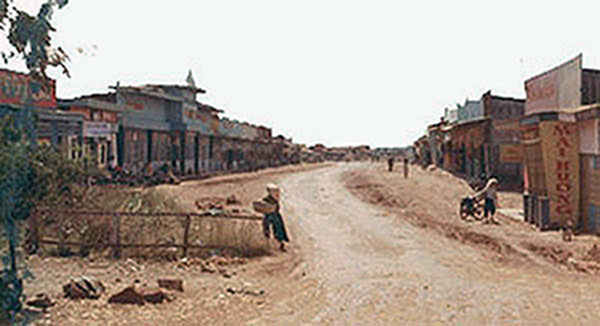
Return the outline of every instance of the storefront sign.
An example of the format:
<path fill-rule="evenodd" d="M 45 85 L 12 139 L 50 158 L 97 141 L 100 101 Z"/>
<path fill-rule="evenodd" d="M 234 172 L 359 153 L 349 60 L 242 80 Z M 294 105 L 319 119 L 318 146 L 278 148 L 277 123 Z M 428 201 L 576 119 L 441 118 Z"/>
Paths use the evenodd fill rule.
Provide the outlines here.
<path fill-rule="evenodd" d="M 28 105 L 45 108 L 55 108 L 57 104 L 55 93 L 55 82 L 51 80 L 44 81 L 36 79 L 29 75 L 0 69 L 0 103 L 5 104 Z"/>
<path fill-rule="evenodd" d="M 542 144 L 544 167 L 546 178 L 546 186 L 550 203 L 550 222 L 565 225 L 567 219 L 571 219 L 576 224 L 579 215 L 579 152 L 578 136 L 576 124 L 559 121 L 547 121 L 540 123 L 540 133 Z"/>
<path fill-rule="evenodd" d="M 83 137 L 109 137 L 117 131 L 115 125 L 111 123 L 101 122 L 90 122 L 84 121 L 83 128 Z"/>
<path fill-rule="evenodd" d="M 525 87 L 527 95 L 525 106 L 525 115 L 543 111 L 551 111 L 563 108 L 569 108 L 576 107 L 581 105 L 581 97 L 582 59 L 581 55 L 551 70 L 530 79 L 525 82 Z"/>
<path fill-rule="evenodd" d="M 518 144 L 500 144 L 500 161 L 503 163 L 523 163 L 523 152 L 522 145 Z"/>

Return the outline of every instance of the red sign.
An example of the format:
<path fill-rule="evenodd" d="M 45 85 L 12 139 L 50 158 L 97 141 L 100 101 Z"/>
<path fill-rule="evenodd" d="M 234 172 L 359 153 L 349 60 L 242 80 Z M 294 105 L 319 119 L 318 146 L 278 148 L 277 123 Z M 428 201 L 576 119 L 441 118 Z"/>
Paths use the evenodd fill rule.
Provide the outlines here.
<path fill-rule="evenodd" d="M 140 110 L 144 110 L 144 105 L 141 103 L 129 102 L 125 103 L 130 106 L 135 110 L 142 111 Z"/>
<path fill-rule="evenodd" d="M 543 111 L 559 110 L 557 109 L 575 107 L 581 105 L 581 95 L 580 88 L 581 88 L 582 60 L 581 55 L 551 70 L 530 79 L 525 82 L 525 88 L 527 95 L 525 106 L 525 115 Z"/>
<path fill-rule="evenodd" d="M 6 104 L 29 105 L 46 108 L 55 108 L 57 105 L 55 90 L 55 83 L 53 80 L 43 81 L 26 74 L 0 69 L 0 103 Z"/>
<path fill-rule="evenodd" d="M 186 116 L 190 119 L 194 120 L 198 120 L 205 121 L 206 119 L 205 115 L 202 114 L 202 113 L 190 110 L 186 110 L 185 113 Z"/>
<path fill-rule="evenodd" d="M 540 128 L 542 140 L 543 159 L 546 171 L 546 184 L 550 202 L 550 215 L 551 222 L 556 222 L 561 225 L 565 225 L 566 220 L 569 219 L 576 223 L 578 217 L 579 203 L 579 167 L 578 136 L 575 124 L 556 121 L 548 121 L 540 124 Z"/>

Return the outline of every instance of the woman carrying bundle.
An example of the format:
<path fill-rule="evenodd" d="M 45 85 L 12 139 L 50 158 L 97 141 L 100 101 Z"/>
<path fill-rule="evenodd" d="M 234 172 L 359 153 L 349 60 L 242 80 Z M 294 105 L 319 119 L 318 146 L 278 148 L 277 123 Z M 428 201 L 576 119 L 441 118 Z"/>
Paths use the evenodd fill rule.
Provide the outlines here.
<path fill-rule="evenodd" d="M 279 211 L 280 189 L 276 185 L 270 184 L 267 187 L 267 191 L 268 195 L 259 201 L 254 201 L 254 209 L 258 212 L 264 214 L 263 223 L 263 231 L 266 238 L 270 238 L 271 228 L 273 231 L 274 237 L 280 244 L 280 250 L 286 251 L 284 242 L 289 242 L 289 240 L 282 217 Z"/>

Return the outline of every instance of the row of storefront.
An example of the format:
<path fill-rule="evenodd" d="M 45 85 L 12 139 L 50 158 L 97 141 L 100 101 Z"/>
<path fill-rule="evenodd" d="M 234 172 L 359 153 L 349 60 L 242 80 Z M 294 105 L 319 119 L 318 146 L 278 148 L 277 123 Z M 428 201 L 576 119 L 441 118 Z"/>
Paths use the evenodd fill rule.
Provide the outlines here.
<path fill-rule="evenodd" d="M 502 98 L 485 93 L 480 100 L 482 116 L 463 121 L 447 111 L 441 122 L 430 126 L 427 134 L 416 141 L 414 145 L 422 165 L 434 164 L 465 177 L 476 177 L 480 172 L 498 177 L 502 185 L 511 184 L 509 188 L 523 193 L 525 218 L 543 229 L 555 229 L 565 226 L 569 220 L 583 232 L 600 233 L 600 70 L 582 69 L 582 55 L 575 58 L 525 81 L 526 100 Z"/>
<path fill-rule="evenodd" d="M 501 186 L 505 189 L 521 190 L 523 185 L 521 157 L 520 150 L 521 132 L 518 119 L 523 115 L 525 100 L 497 96 L 487 92 L 477 101 L 467 101 L 454 110 L 445 109 L 445 113 L 440 122 L 428 126 L 427 133 L 416 141 L 414 145 L 420 164 L 427 166 L 432 164 L 466 178 L 475 179 L 485 176 L 495 176 L 503 181 Z"/>
<path fill-rule="evenodd" d="M 114 86 L 110 92 L 103 94 L 93 94 L 65 100 L 56 100 L 54 81 L 38 81 L 28 75 L 0 69 L 0 108 L 0 112 L 13 114 L 26 107 L 36 114 L 36 138 L 41 142 L 47 142 L 61 149 L 65 154 L 74 159 L 86 157 L 96 160 L 100 167 L 120 167 L 135 173 L 153 171 L 168 164 L 178 174 L 194 174 L 225 170 L 237 171 L 251 170 L 288 163 L 292 160 L 290 148 L 291 142 L 282 137 L 272 138 L 271 129 L 221 117 L 222 111 L 197 101 L 195 96 L 206 92 L 192 85 L 183 86 L 173 85 Z"/>

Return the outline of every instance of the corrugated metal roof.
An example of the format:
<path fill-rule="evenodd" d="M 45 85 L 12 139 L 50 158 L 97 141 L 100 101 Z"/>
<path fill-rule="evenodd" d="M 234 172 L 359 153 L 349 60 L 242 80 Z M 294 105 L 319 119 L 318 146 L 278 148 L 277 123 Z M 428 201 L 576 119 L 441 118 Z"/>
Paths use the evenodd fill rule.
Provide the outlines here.
<path fill-rule="evenodd" d="M 88 96 L 70 100 L 59 100 L 58 103 L 59 107 L 64 107 L 79 106 L 115 112 L 123 112 L 131 108 L 131 106 L 126 104 L 117 104 L 117 103 L 104 100 L 99 100 L 105 98 L 101 96 L 97 98 L 93 96 Z"/>
<path fill-rule="evenodd" d="M 203 94 L 207 92 L 205 90 L 198 87 L 191 86 L 187 85 L 167 84 L 146 84 L 139 87 L 142 88 L 149 88 L 153 89 L 168 88 L 176 88 L 190 90 L 196 93 L 200 93 Z"/>
<path fill-rule="evenodd" d="M 149 96 L 166 100 L 174 102 L 178 102 L 182 103 L 186 102 L 195 104 L 199 110 L 206 111 L 213 113 L 221 113 L 225 111 L 217 109 L 209 105 L 195 101 L 191 101 L 183 97 L 171 95 L 155 89 L 149 89 L 144 87 L 122 86 L 117 87 L 111 86 L 110 88 L 114 89 L 118 89 L 118 91 L 122 91 Z M 180 87 L 185 88 L 184 85 Z"/>

